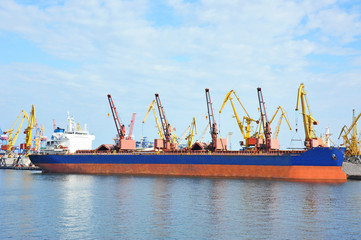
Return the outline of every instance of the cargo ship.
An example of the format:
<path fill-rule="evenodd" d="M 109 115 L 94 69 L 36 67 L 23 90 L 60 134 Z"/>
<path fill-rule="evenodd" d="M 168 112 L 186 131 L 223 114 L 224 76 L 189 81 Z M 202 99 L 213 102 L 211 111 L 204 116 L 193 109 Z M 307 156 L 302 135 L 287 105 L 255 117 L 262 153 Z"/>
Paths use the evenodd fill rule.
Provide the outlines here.
<path fill-rule="evenodd" d="M 306 139 L 305 144 L 308 148 L 304 150 L 278 150 L 278 140 L 270 138 L 270 128 L 266 113 L 262 94 L 259 87 L 258 94 L 263 127 L 264 127 L 264 138 L 246 139 L 251 146 L 243 150 L 235 151 L 227 151 L 227 141 L 218 137 L 217 125 L 214 120 L 213 110 L 208 88 L 206 94 L 210 131 L 213 141 L 209 144 L 197 142 L 190 148 L 181 150 L 177 148 L 177 143 L 171 141 L 172 134 L 170 125 L 167 121 L 158 94 L 156 94 L 156 99 L 163 130 L 164 139 L 154 139 L 154 151 L 137 151 L 135 141 L 125 137 L 124 125 L 120 125 L 119 118 L 110 95 L 108 97 L 117 130 L 118 141 L 113 145 L 104 144 L 94 150 L 80 150 L 72 154 L 36 154 L 30 155 L 31 161 L 45 172 L 54 173 L 97 174 L 148 175 L 175 176 L 231 178 L 249 178 L 272 179 L 303 181 L 344 182 L 348 179 L 342 168 L 344 153 L 343 148 L 317 146 L 317 139 Z"/>
<path fill-rule="evenodd" d="M 316 147 L 305 151 L 280 151 L 269 153 L 258 153 L 250 151 L 234 151 L 212 152 L 197 151 L 147 152 L 115 153 L 87 153 L 43 155 L 39 154 L 30 156 L 31 161 L 45 172 L 56 173 L 99 174 L 155 175 L 181 176 L 204 177 L 249 178 L 278 179 L 313 181 L 334 181 L 339 182 L 346 181 L 346 175 L 342 170 L 342 166 L 344 153 L 344 149 Z"/>

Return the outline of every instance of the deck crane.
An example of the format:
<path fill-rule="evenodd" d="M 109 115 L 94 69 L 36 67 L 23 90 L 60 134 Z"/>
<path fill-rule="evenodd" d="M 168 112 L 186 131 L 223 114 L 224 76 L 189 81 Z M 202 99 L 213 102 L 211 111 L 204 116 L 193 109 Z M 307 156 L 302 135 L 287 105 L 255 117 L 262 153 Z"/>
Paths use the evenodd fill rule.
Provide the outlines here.
<path fill-rule="evenodd" d="M 206 134 L 210 128 L 210 126 L 208 122 L 201 136 L 197 141 L 198 142 L 202 142 Z"/>
<path fill-rule="evenodd" d="M 360 118 L 361 116 L 361 112 L 356 118 L 355 115 L 355 111 L 353 108 L 353 119 L 352 123 L 348 129 L 346 125 L 342 128 L 342 129 L 339 136 L 339 139 L 342 135 L 343 139 L 343 144 L 346 148 L 345 151 L 345 155 L 348 156 L 353 157 L 360 156 L 361 154 L 361 149 L 360 151 L 361 145 L 361 141 L 358 140 L 357 131 L 357 122 Z M 351 132 L 351 137 L 350 135 Z"/>
<path fill-rule="evenodd" d="M 313 125 L 318 125 L 318 121 L 316 120 L 312 117 L 304 88 L 304 84 L 302 83 L 301 83 L 299 89 L 298 87 L 298 92 L 296 108 L 295 110 L 298 111 L 300 102 L 301 102 L 302 112 L 304 125 L 305 135 L 305 139 L 304 143 L 307 148 L 310 148 L 319 146 L 319 142 L 317 138 L 314 137 L 314 134 Z M 307 112 L 308 109 L 308 114 Z"/>
<path fill-rule="evenodd" d="M 130 126 L 129 133 L 127 139 L 127 140 L 131 140 L 131 138 L 134 126 L 135 119 L 136 113 L 133 113 L 132 116 L 132 118 Z"/>
<path fill-rule="evenodd" d="M 35 128 L 35 132 L 33 140 L 34 144 L 34 150 L 37 151 L 38 151 L 38 148 L 36 147 L 36 143 L 39 138 L 39 147 L 40 145 L 40 140 L 39 135 L 40 131 L 40 127 L 39 127 L 37 119 L 35 119 L 35 123 L 34 128 Z"/>
<path fill-rule="evenodd" d="M 144 124 L 150 111 L 153 111 L 154 117 L 157 125 L 158 133 L 160 139 L 165 139 L 164 136 L 163 131 L 159 123 L 155 110 L 154 105 L 156 102 L 154 99 L 149 105 L 147 112 L 142 123 Z"/>
<path fill-rule="evenodd" d="M 193 138 L 196 133 L 197 135 L 196 121 L 195 117 L 194 117 L 192 122 L 190 126 L 189 133 L 187 137 L 188 148 L 191 148 L 193 144 Z"/>
<path fill-rule="evenodd" d="M 30 113 L 29 119 L 28 126 L 25 130 L 24 132 L 26 136 L 25 149 L 25 155 L 27 158 L 30 152 L 31 144 L 32 129 L 34 128 L 35 114 L 35 107 L 36 106 L 32 105 L 32 109 Z"/>
<path fill-rule="evenodd" d="M 279 133 L 282 120 L 283 119 L 285 119 L 287 124 L 288 124 L 289 129 L 292 130 L 291 126 L 290 126 L 288 115 L 286 111 L 287 110 L 285 110 L 280 106 L 279 106 L 276 111 L 271 120 L 270 119 L 270 123 L 271 125 L 273 121 L 277 114 L 279 110 L 281 111 L 281 115 L 278 121 L 275 132 L 274 137 L 274 139 L 277 139 Z"/>
<path fill-rule="evenodd" d="M 156 101 L 159 113 L 160 120 L 162 125 L 164 135 L 163 146 L 158 147 L 161 148 L 165 149 L 163 150 L 178 149 L 177 144 L 175 140 L 175 136 L 172 132 L 172 128 L 171 126 L 168 122 L 165 116 L 164 110 L 158 93 L 156 93 L 155 96 L 155 101 Z"/>
<path fill-rule="evenodd" d="M 261 149 L 262 149 L 267 152 L 272 149 L 279 149 L 279 144 L 277 139 L 271 139 L 271 130 L 270 123 L 268 119 L 266 111 L 265 104 L 263 97 L 262 91 L 260 87 L 258 87 L 257 90 L 259 102 L 261 116 L 261 120 L 264 134 L 265 140 L 265 144 L 260 144 Z"/>
<path fill-rule="evenodd" d="M 182 140 L 183 141 L 191 127 L 191 126 L 190 124 L 178 140 L 177 144 L 178 142 L 178 145 L 181 144 Z"/>
<path fill-rule="evenodd" d="M 110 106 L 115 124 L 116 126 L 118 136 L 117 137 L 118 139 L 117 144 L 114 149 L 115 150 L 117 151 L 122 150 L 135 150 L 136 148 L 136 144 L 135 140 L 133 140 L 125 139 L 125 126 L 120 123 L 119 117 L 115 107 L 114 103 L 110 94 L 107 95 Z"/>
<path fill-rule="evenodd" d="M 207 106 L 209 123 L 212 142 L 210 147 L 212 151 L 217 150 L 226 150 L 227 148 L 227 144 L 226 139 L 219 139 L 218 136 L 218 132 L 217 125 L 215 121 L 212 104 L 210 95 L 209 90 L 207 87 L 205 90 Z"/>
<path fill-rule="evenodd" d="M 35 118 L 35 109 L 34 105 L 32 105 L 32 109 L 30 114 L 30 118 L 29 115 L 23 110 L 21 111 L 14 123 L 9 130 L 6 131 L 8 134 L 8 155 L 10 158 L 13 154 L 13 148 L 17 139 L 19 133 L 25 118 L 27 119 L 28 123 L 28 125 L 24 132 L 25 134 L 25 156 L 27 157 L 29 154 L 31 146 L 31 140 L 32 130 L 34 126 Z M 14 136 L 13 135 L 14 131 L 14 127 L 17 122 L 22 115 L 22 117 L 19 126 Z"/>
<path fill-rule="evenodd" d="M 45 140 L 44 131 L 44 127 L 42 123 L 39 129 L 38 127 L 36 130 L 35 138 L 34 139 L 35 145 L 34 143 L 35 149 L 35 151 L 39 151 L 40 149 L 40 143 Z"/>
<path fill-rule="evenodd" d="M 251 136 L 250 134 L 251 132 L 251 122 L 257 122 L 257 121 L 251 118 L 245 108 L 241 102 L 239 98 L 236 94 L 234 90 L 230 90 L 232 91 L 228 92 L 225 98 L 222 106 L 219 112 L 220 113 L 221 113 L 227 101 L 229 100 L 232 106 L 236 120 L 241 131 L 242 135 L 246 142 L 246 145 L 247 149 L 250 145 L 254 145 L 255 144 L 250 144 L 249 140 Z M 246 127 L 243 126 L 243 124 L 239 118 L 231 96 L 232 92 L 237 99 L 242 108 L 246 114 L 247 115 L 243 117 L 243 121 L 246 121 Z M 245 134 L 244 130 L 245 128 L 246 132 Z"/>
<path fill-rule="evenodd" d="M 108 94 L 108 99 L 112 113 L 113 117 L 116 127 L 119 141 L 118 142 L 118 146 L 120 143 L 120 139 L 124 139 L 125 135 L 125 126 L 121 124 L 119 119 L 117 111 L 111 96 L 112 95 Z"/>

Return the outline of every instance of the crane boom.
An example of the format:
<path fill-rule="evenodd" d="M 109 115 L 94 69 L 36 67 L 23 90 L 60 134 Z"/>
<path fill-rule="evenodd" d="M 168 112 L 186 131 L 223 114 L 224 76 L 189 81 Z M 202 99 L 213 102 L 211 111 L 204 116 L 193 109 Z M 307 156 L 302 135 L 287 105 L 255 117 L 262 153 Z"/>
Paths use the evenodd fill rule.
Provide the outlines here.
<path fill-rule="evenodd" d="M 205 90 L 207 104 L 208 116 L 210 128 L 210 130 L 212 141 L 212 145 L 213 149 L 216 149 L 217 135 L 218 134 L 217 125 L 215 121 L 212 104 L 210 95 L 209 90 L 207 87 Z"/>
<path fill-rule="evenodd" d="M 281 115 L 279 119 L 276 127 L 275 134 L 274 138 L 277 139 L 280 129 L 281 123 L 283 118 L 285 119 L 287 124 L 288 124 L 289 129 L 292 130 L 291 126 L 290 125 L 288 115 L 286 111 L 287 110 L 285 110 L 280 106 L 279 106 L 276 111 L 271 120 L 270 119 L 270 123 L 271 125 L 273 121 L 280 109 L 281 113 Z"/>
<path fill-rule="evenodd" d="M 353 120 L 351 125 L 348 129 L 346 125 L 341 130 L 339 138 L 342 136 L 343 138 L 343 146 L 344 144 L 346 148 L 345 151 L 345 155 L 353 157 L 355 156 L 359 156 L 361 153 L 361 143 L 358 139 L 357 132 L 357 123 L 361 116 L 361 112 L 356 118 L 355 115 L 355 111 L 353 108 L 353 116 L 352 118 Z M 350 132 L 352 134 L 349 136 Z M 344 134 L 341 133 L 345 132 L 344 133 Z"/>
<path fill-rule="evenodd" d="M 133 113 L 132 116 L 132 118 L 130 126 L 129 133 L 127 139 L 127 140 L 131 140 L 131 136 L 133 131 L 135 118 L 136 114 L 137 113 Z"/>
<path fill-rule="evenodd" d="M 8 147 L 8 155 L 11 156 L 12 149 L 14 146 L 21 128 L 24 120 L 26 118 L 28 122 L 28 125 L 24 132 L 25 134 L 25 156 L 28 156 L 30 150 L 31 144 L 31 140 L 32 130 L 34 126 L 35 118 L 35 109 L 34 105 L 32 105 L 32 109 L 30 113 L 30 118 L 28 115 L 24 110 L 21 111 L 14 123 L 9 130 L 5 132 L 9 134 Z M 13 137 L 14 127 L 15 125 L 21 116 L 22 115 L 23 115 L 20 122 L 19 126 L 14 136 Z"/>
<path fill-rule="evenodd" d="M 154 116 L 156 123 L 158 131 L 159 138 L 161 139 L 165 139 L 164 136 L 163 131 L 159 123 L 155 110 L 154 105 L 156 102 L 154 99 L 149 105 L 147 112 L 142 123 L 144 124 L 150 111 L 153 111 Z"/>
<path fill-rule="evenodd" d="M 125 133 L 125 129 L 124 125 L 121 125 L 116 108 L 112 99 L 111 95 L 109 94 L 107 94 L 109 102 L 113 117 L 117 131 L 118 136 L 119 140 L 122 139 L 124 139 Z M 118 141 L 118 146 L 120 143 L 120 141 Z"/>
<path fill-rule="evenodd" d="M 314 133 L 313 126 L 314 125 L 318 125 L 318 121 L 316 120 L 312 117 L 304 88 L 304 84 L 302 83 L 301 83 L 299 88 L 298 89 L 298 93 L 296 107 L 296 111 L 300 110 L 299 109 L 299 104 L 301 103 L 303 119 L 304 124 L 305 136 L 305 146 L 308 148 L 317 147 L 318 145 L 317 143 L 312 140 L 314 140 L 313 131 Z"/>
<path fill-rule="evenodd" d="M 191 127 L 191 126 L 190 124 L 178 140 L 178 144 L 180 144 L 184 139 L 187 133 L 190 129 Z"/>
<path fill-rule="evenodd" d="M 249 141 L 250 136 L 251 138 L 251 121 L 256 122 L 256 120 L 252 119 L 249 115 L 245 108 L 241 102 L 239 98 L 236 94 L 234 90 L 230 90 L 232 91 L 228 92 L 225 98 L 222 106 L 219 112 L 220 113 L 221 113 L 227 101 L 230 101 L 232 108 L 234 112 L 235 117 L 240 130 L 241 130 L 242 135 L 246 142 L 246 147 L 248 147 L 250 146 Z M 231 95 L 232 93 L 237 99 L 239 103 L 243 109 L 246 114 L 247 115 L 242 118 L 245 120 L 246 120 L 246 134 L 244 131 L 244 127 L 239 117 L 233 102 Z"/>
<path fill-rule="evenodd" d="M 35 147 L 36 151 L 39 151 L 40 149 L 40 143 L 44 138 L 44 127 L 42 123 L 40 127 L 41 128 L 38 128 L 36 132 L 35 143 Z"/>
<path fill-rule="evenodd" d="M 163 130 L 165 141 L 164 147 L 167 151 L 168 150 L 171 148 L 171 136 L 172 134 L 171 127 L 167 120 L 165 116 L 164 110 L 158 93 L 156 93 L 155 96 L 158 109 L 159 113 L 159 115 Z M 173 144 L 175 140 L 173 136 L 173 142 L 172 142 Z M 173 135 L 174 137 L 174 134 Z"/>
<path fill-rule="evenodd" d="M 193 138 L 196 133 L 197 135 L 196 121 L 195 117 L 194 117 L 192 122 L 190 126 L 190 130 L 189 133 L 187 137 L 188 143 L 188 148 L 191 148 L 193 144 Z"/>
<path fill-rule="evenodd" d="M 265 150 L 268 151 L 271 147 L 271 130 L 266 111 L 265 104 L 263 97 L 262 91 L 260 87 L 257 88 L 257 89 L 261 116 L 262 125 L 263 125 L 264 134 L 266 142 Z"/>
<path fill-rule="evenodd" d="M 16 141 L 21 128 L 24 120 L 26 118 L 28 121 L 29 123 L 29 118 L 27 114 L 24 110 L 22 110 L 13 124 L 10 129 L 5 132 L 6 133 L 8 133 L 8 155 L 10 156 Z M 14 136 L 13 135 L 14 131 L 14 127 L 17 122 L 21 116 L 23 114 L 22 118 L 21 119 L 20 123 Z"/>
<path fill-rule="evenodd" d="M 24 132 L 26 135 L 26 142 L 25 144 L 26 152 L 25 156 L 27 157 L 29 154 L 31 146 L 31 142 L 32 130 L 34 128 L 35 116 L 35 107 L 36 106 L 32 105 L 32 109 L 30 114 L 29 123 L 28 121 L 28 126 L 25 130 Z"/>
<path fill-rule="evenodd" d="M 209 124 L 208 122 L 201 136 L 198 141 L 198 142 L 202 142 L 209 128 L 210 128 Z"/>

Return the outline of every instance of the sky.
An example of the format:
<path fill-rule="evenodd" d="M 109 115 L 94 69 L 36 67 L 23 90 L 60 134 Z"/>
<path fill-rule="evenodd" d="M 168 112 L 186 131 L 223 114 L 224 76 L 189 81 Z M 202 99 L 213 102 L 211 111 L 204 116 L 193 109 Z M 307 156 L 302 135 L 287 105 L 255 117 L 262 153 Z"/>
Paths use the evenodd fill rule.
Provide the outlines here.
<path fill-rule="evenodd" d="M 197 121 L 198 134 L 195 139 L 199 138 L 207 124 L 207 110 L 205 88 L 209 88 L 215 114 L 221 137 L 226 137 L 232 132 L 231 149 L 238 149 L 238 142 L 243 140 L 230 104 L 226 104 L 222 113 L 218 113 L 226 95 L 230 90 L 234 90 L 252 118 L 259 118 L 257 88 L 261 86 L 269 119 L 280 105 L 288 112 L 292 132 L 283 121 L 279 136 L 281 148 L 285 149 L 295 144 L 297 139 L 304 138 L 302 114 L 295 112 L 298 86 L 304 83 L 312 115 L 320 124 L 314 128 L 319 136 L 328 126 L 332 134 L 331 139 L 337 144 L 341 143 L 338 137 L 342 127 L 351 124 L 353 108 L 358 115 L 361 111 L 361 1 L 345 0 L 304 0 L 244 1 L 150 0 L 0 0 L 0 73 L 1 109 L 0 128 L 4 131 L 10 128 L 21 110 L 31 111 L 31 103 L 35 105 L 37 122 L 44 125 L 47 137 L 52 135 L 54 118 L 58 127 L 66 128 L 67 111 L 82 125 L 86 123 L 89 131 L 95 135 L 94 148 L 104 143 L 112 143 L 116 133 L 115 125 L 111 115 L 107 94 L 111 94 L 122 123 L 129 127 L 132 113 L 136 113 L 134 135 L 137 140 L 144 136 L 150 139 L 158 138 L 153 115 L 142 124 L 148 106 L 158 92 L 168 121 L 176 130 L 176 135 L 180 137 L 195 117 Z M 235 101 L 239 117 L 244 117 L 244 112 Z M 18 145 L 26 136 L 19 136 Z M 204 139 L 210 141 L 210 133 Z M 275 129 L 276 120 L 271 126 Z"/>

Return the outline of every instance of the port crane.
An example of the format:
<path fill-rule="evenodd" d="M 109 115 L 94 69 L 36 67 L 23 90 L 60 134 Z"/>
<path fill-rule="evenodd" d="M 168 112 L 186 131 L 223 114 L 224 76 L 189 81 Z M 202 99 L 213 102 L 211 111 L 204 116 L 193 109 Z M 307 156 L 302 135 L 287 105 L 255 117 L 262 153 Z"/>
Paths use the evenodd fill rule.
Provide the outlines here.
<path fill-rule="evenodd" d="M 120 139 L 124 139 L 125 135 L 125 126 L 121 124 L 119 119 L 117 111 L 111 96 L 112 95 L 108 94 L 108 99 L 112 113 L 114 121 L 116 126 L 119 141 L 120 140 Z"/>
<path fill-rule="evenodd" d="M 190 126 L 189 132 L 187 138 L 188 148 L 191 148 L 193 144 L 193 139 L 194 135 L 196 135 L 197 134 L 196 121 L 195 117 L 193 117 L 193 120 Z"/>
<path fill-rule="evenodd" d="M 182 140 L 183 141 L 191 127 L 191 125 L 189 125 L 185 131 L 183 133 L 180 138 L 179 138 L 177 143 L 179 144 L 177 145 L 181 144 Z"/>
<path fill-rule="evenodd" d="M 131 121 L 130 126 L 129 133 L 127 139 L 127 140 L 131 140 L 131 138 L 134 126 L 135 119 L 136 113 L 134 113 L 133 112 Z"/>
<path fill-rule="evenodd" d="M 118 137 L 117 145 L 115 148 L 115 150 L 119 151 L 120 150 L 135 150 L 136 148 L 136 144 L 135 140 L 127 139 L 125 139 L 125 126 L 120 123 L 119 117 L 115 106 L 111 96 L 109 93 L 108 95 L 107 95 L 110 106 L 115 124 L 116 126 Z"/>
<path fill-rule="evenodd" d="M 40 150 L 40 146 L 41 142 L 46 140 L 46 136 L 45 138 L 44 133 L 45 133 L 43 124 L 41 124 L 40 128 L 38 127 L 37 126 L 35 135 L 34 142 L 35 151 L 39 151 Z"/>
<path fill-rule="evenodd" d="M 246 142 L 246 148 L 251 147 L 249 146 L 253 144 L 250 144 L 249 140 L 251 136 L 251 122 L 257 122 L 257 121 L 251 118 L 237 95 L 234 90 L 230 90 L 232 91 L 228 92 L 225 98 L 222 106 L 219 112 L 220 113 L 221 113 L 227 101 L 230 101 L 231 104 L 234 112 L 234 116 L 241 131 L 242 135 Z M 246 114 L 247 115 L 243 117 L 243 122 L 246 121 L 246 127 L 244 127 L 244 126 L 240 119 L 238 115 L 234 104 L 231 95 L 233 94 L 236 98 L 244 111 Z M 246 130 L 246 134 L 244 131 L 244 128 Z"/>
<path fill-rule="evenodd" d="M 31 141 L 32 129 L 34 128 L 35 116 L 35 107 L 36 106 L 32 105 L 32 109 L 30 113 L 30 118 L 29 115 L 23 110 L 21 111 L 11 128 L 4 133 L 8 133 L 8 144 L 7 148 L 8 157 L 11 157 L 13 154 L 13 148 L 17 139 L 19 133 L 23 123 L 25 119 L 28 121 L 28 125 L 24 132 L 25 134 L 25 146 L 24 144 L 25 154 L 26 158 L 29 154 L 31 146 Z M 21 118 L 21 120 L 18 127 L 14 135 L 14 127 L 20 118 Z"/>
<path fill-rule="evenodd" d="M 298 89 L 298 94 L 297 98 L 296 109 L 294 110 L 298 111 L 300 103 L 301 103 L 303 119 L 305 134 L 305 139 L 304 143 L 307 148 L 310 148 L 319 146 L 319 142 L 317 138 L 314 135 L 313 125 L 318 125 L 318 121 L 316 120 L 312 117 L 310 109 L 304 88 L 304 84 L 302 83 L 301 83 Z"/>
<path fill-rule="evenodd" d="M 340 133 L 339 138 L 342 136 L 343 140 L 343 144 L 346 148 L 345 151 L 345 155 L 351 157 L 356 157 L 361 155 L 361 151 L 360 150 L 361 146 L 361 142 L 358 138 L 357 127 L 357 123 L 361 116 L 361 112 L 356 118 L 355 115 L 355 111 L 353 108 L 353 119 L 352 123 L 349 128 L 345 125 L 342 129 Z"/>
<path fill-rule="evenodd" d="M 147 112 L 142 123 L 144 124 L 150 111 L 153 111 L 154 117 L 157 125 L 158 133 L 160 139 L 165 139 L 164 136 L 163 131 L 159 123 L 155 110 L 154 105 L 156 102 L 154 99 L 149 105 Z"/>
<path fill-rule="evenodd" d="M 267 114 L 266 112 L 265 103 L 263 97 L 262 91 L 260 87 L 258 87 L 257 90 L 259 102 L 261 117 L 261 122 L 263 129 L 265 140 L 265 144 L 263 147 L 261 146 L 266 152 L 270 150 L 271 148 L 271 130 L 270 123 L 268 120 Z"/>
<path fill-rule="evenodd" d="M 210 122 L 208 122 L 203 132 L 202 133 L 201 137 L 196 141 L 198 142 L 202 142 L 205 137 L 206 134 L 210 128 L 209 123 Z"/>
<path fill-rule="evenodd" d="M 276 116 L 279 111 L 281 112 L 281 115 L 278 121 L 274 135 L 273 139 L 277 139 L 279 133 L 282 120 L 282 119 L 286 119 L 285 120 L 290 130 L 292 130 L 291 126 L 290 125 L 288 115 L 285 109 L 284 109 L 280 106 L 279 106 L 276 111 L 271 120 L 270 119 L 270 123 L 271 125 Z"/>
<path fill-rule="evenodd" d="M 210 147 L 212 151 L 217 150 L 226 150 L 227 148 L 226 144 L 227 144 L 225 139 L 219 139 L 218 136 L 218 132 L 217 125 L 215 121 L 212 104 L 210 95 L 209 90 L 207 87 L 205 90 L 207 106 L 210 131 L 212 142 Z"/>
<path fill-rule="evenodd" d="M 165 116 L 164 110 L 158 93 L 156 93 L 155 96 L 155 100 L 158 108 L 159 114 L 160 119 L 163 130 L 164 136 L 163 145 L 163 149 L 165 150 L 176 149 L 177 147 L 176 138 L 174 134 L 173 132 L 172 134 L 172 128 L 170 124 L 168 122 Z M 173 136 L 173 137 L 170 136 L 174 135 Z"/>

